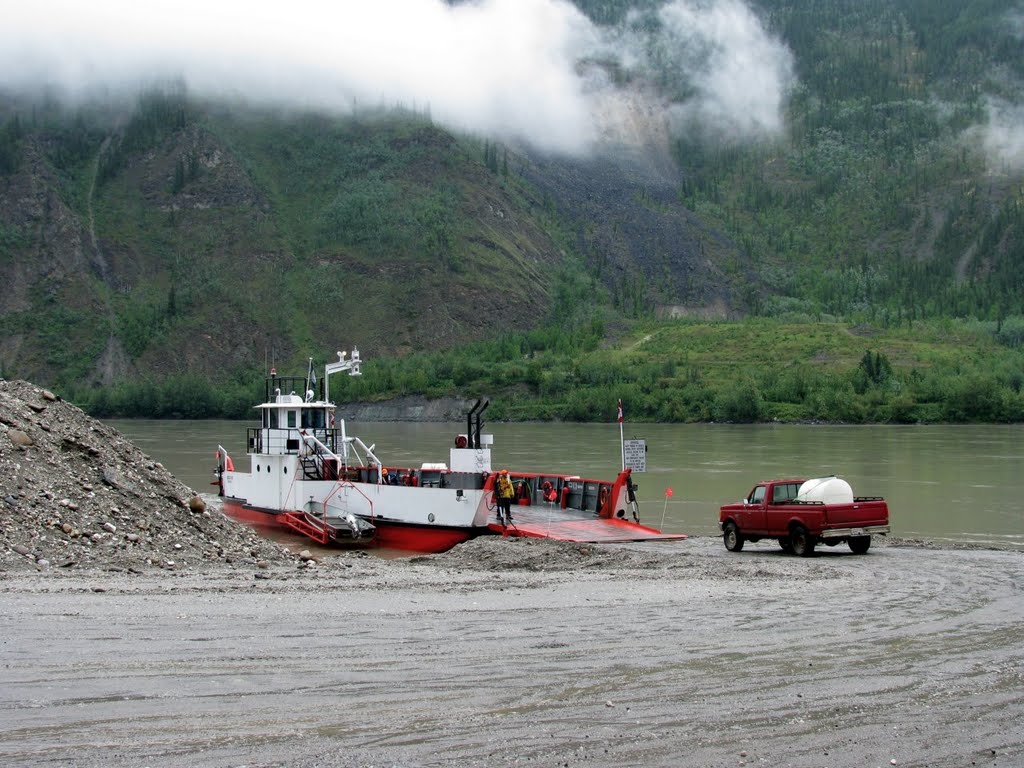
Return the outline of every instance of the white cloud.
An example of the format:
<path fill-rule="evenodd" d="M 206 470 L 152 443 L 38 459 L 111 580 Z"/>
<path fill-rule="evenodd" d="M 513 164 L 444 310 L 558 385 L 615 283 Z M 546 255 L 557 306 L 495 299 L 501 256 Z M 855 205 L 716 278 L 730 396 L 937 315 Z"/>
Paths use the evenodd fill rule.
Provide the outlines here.
<path fill-rule="evenodd" d="M 1014 104 L 1006 101 L 993 99 L 988 102 L 989 121 L 981 127 L 982 142 L 991 165 L 1008 167 L 1014 169 L 1024 169 L 1024 104 Z"/>
<path fill-rule="evenodd" d="M 696 91 L 695 97 L 684 101 L 675 111 L 688 122 L 698 124 L 701 130 L 734 139 L 744 139 L 780 133 L 783 129 L 783 114 L 786 97 L 794 81 L 792 56 L 786 48 L 768 36 L 751 10 L 737 0 L 721 0 L 711 5 L 698 5 L 685 2 L 675 2 L 662 8 L 661 15 L 669 39 L 676 41 L 685 58 L 680 63 L 680 76 L 689 79 Z"/>
<path fill-rule="evenodd" d="M 692 97 L 674 107 L 715 134 L 725 128 L 740 138 L 778 131 L 790 69 L 787 49 L 767 35 L 753 14 L 737 0 L 720 0 L 711 6 L 676 0 L 661 8 L 662 32 L 654 36 L 613 34 L 592 24 L 568 0 L 479 0 L 450 5 L 440 0 L 153 0 L 0 0 L 0 87 L 23 89 L 51 85 L 80 98 L 98 90 L 133 90 L 157 80 L 182 80 L 192 92 L 210 96 L 232 96 L 289 107 L 344 111 L 356 104 L 428 108 L 434 119 L 454 127 L 559 152 L 583 152 L 626 120 L 609 112 L 609 105 L 637 104 L 634 98 L 615 98 L 616 87 L 594 67 L 581 64 L 600 56 L 626 67 L 647 59 L 653 46 L 669 50 L 669 59 L 693 85 Z"/>

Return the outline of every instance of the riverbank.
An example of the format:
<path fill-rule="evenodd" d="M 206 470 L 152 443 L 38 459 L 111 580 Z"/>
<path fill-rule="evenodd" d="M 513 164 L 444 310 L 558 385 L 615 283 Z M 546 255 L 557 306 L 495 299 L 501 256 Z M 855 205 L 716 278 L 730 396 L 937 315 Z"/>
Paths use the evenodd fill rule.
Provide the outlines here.
<path fill-rule="evenodd" d="M 211 561 L 199 569 L 137 573 L 96 569 L 0 572 L 5 622 L 1 700 L 6 726 L 0 757 L 5 766 L 508 766 L 876 766 L 1006 766 L 1024 763 L 1024 624 L 1020 596 L 1024 583 L 1024 555 L 1013 551 L 936 549 L 877 543 L 867 556 L 853 556 L 842 546 L 803 560 L 766 546 L 728 554 L 717 537 L 611 547 L 489 537 L 467 543 L 446 554 L 387 561 L 353 552 L 325 559 L 311 568 L 286 561 L 242 568 Z"/>

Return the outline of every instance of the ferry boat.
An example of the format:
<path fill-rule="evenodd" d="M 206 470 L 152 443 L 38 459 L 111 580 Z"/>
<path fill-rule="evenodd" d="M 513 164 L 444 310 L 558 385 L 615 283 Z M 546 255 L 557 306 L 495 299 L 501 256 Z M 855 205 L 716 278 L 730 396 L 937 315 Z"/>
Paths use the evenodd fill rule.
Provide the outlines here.
<path fill-rule="evenodd" d="M 640 525 L 635 489 L 628 467 L 610 481 L 585 479 L 571 474 L 508 471 L 517 491 L 510 521 L 498 518 L 494 492 L 498 473 L 491 469 L 493 435 L 482 433 L 482 416 L 489 403 L 478 400 L 467 415 L 466 432 L 455 435 L 446 462 L 423 463 L 416 467 L 391 464 L 380 456 L 376 446 L 348 433 L 344 419 L 336 421 L 329 391 L 330 376 L 339 372 L 358 377 L 362 361 L 357 348 L 349 355 L 339 351 L 337 361 L 326 365 L 319 385 L 311 362 L 305 377 L 278 377 L 274 369 L 266 380 L 265 401 L 258 406 L 260 425 L 247 430 L 248 471 L 236 470 L 233 459 L 223 447 L 218 446 L 216 475 L 225 514 L 256 525 L 273 525 L 292 530 L 323 544 L 377 546 L 417 552 L 442 552 L 476 535 L 491 533 L 546 537 L 580 541 L 618 541 L 657 538 L 683 538 Z"/>

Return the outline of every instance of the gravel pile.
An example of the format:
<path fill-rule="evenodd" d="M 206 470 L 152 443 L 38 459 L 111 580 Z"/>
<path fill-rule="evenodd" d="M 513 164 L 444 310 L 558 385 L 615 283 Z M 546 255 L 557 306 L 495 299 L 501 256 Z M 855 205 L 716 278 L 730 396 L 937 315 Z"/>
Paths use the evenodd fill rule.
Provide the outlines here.
<path fill-rule="evenodd" d="M 127 571 L 204 569 L 214 564 L 230 568 L 267 568 L 275 564 L 296 563 L 296 558 L 272 541 L 206 507 L 204 500 L 114 429 L 95 420 L 76 407 L 27 382 L 0 380 L 0 570 L 82 568 Z"/>
<path fill-rule="evenodd" d="M 445 568 L 500 572 L 511 571 L 553 572 L 618 569 L 645 570 L 664 569 L 666 565 L 680 567 L 689 556 L 677 546 L 643 549 L 631 545 L 623 546 L 594 544 L 512 536 L 487 536 L 474 538 L 444 553 L 412 558 L 410 562 L 440 566 Z"/>

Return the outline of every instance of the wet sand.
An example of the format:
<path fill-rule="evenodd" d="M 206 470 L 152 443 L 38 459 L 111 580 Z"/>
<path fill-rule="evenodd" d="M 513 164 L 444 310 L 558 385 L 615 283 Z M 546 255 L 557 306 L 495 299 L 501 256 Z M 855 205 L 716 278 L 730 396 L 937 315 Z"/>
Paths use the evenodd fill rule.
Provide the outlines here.
<path fill-rule="evenodd" d="M 841 547 L 801 560 L 764 543 L 728 554 L 718 539 L 626 545 L 576 551 L 495 538 L 443 556 L 394 561 L 344 556 L 311 569 L 153 573 L 11 572 L 0 576 L 3 609 L 0 762 L 3 766 L 739 766 L 1024 766 L 1024 553 L 877 545 L 864 557 Z"/>

